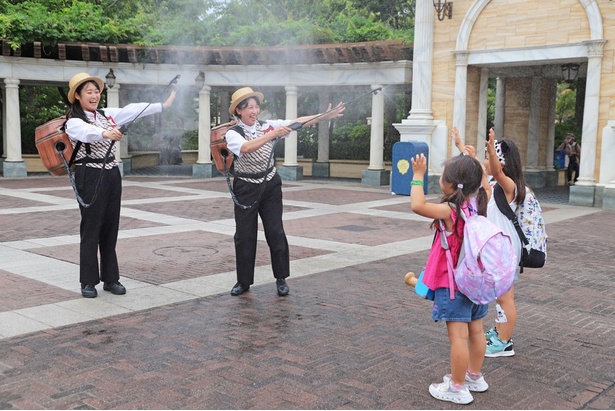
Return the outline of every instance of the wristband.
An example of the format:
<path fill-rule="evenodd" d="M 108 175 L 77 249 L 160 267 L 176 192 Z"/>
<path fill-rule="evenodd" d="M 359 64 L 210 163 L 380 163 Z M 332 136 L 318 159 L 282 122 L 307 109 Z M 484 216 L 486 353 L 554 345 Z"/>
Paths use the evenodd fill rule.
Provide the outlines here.
<path fill-rule="evenodd" d="M 424 182 L 421 180 L 412 180 L 410 184 L 411 186 L 418 185 L 425 187 L 424 186 Z"/>

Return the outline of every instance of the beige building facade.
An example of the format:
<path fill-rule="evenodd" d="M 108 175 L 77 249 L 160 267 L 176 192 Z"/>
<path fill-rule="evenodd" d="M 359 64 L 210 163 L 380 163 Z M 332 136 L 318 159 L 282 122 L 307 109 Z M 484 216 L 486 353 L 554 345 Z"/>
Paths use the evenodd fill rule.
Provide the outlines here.
<path fill-rule="evenodd" d="M 430 174 L 434 177 L 430 187 L 436 189 L 442 161 L 456 152 L 450 141 L 450 129 L 454 124 L 461 130 L 466 143 L 476 145 L 480 155 L 484 155 L 487 124 L 487 92 L 489 79 L 496 84 L 494 128 L 498 137 L 505 137 L 515 141 L 521 152 L 528 185 L 535 187 L 557 185 L 557 173 L 553 165 L 556 86 L 563 78 L 562 65 L 578 64 L 579 93 L 585 93 L 580 100 L 583 107 L 582 136 L 576 136 L 582 147 L 579 181 L 570 188 L 569 204 L 615 209 L 615 163 L 612 159 L 615 148 L 615 2 L 608 0 L 463 0 L 448 1 L 417 0 L 413 69 L 412 108 L 407 119 L 396 125 L 403 141 L 425 141 L 430 146 Z M 454 3 L 451 13 L 438 13 L 434 4 Z"/>

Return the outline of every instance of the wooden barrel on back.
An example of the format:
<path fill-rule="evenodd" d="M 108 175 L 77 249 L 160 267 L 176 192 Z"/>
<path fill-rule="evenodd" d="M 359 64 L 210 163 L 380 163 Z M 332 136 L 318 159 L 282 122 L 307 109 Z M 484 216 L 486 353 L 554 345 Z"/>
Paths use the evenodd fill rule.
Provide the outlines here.
<path fill-rule="evenodd" d="M 35 129 L 35 144 L 43 164 L 52 175 L 58 176 L 67 174 L 67 170 L 56 147 L 63 148 L 62 154 L 68 163 L 73 153 L 73 147 L 66 133 L 61 129 L 65 121 L 65 117 L 60 117 L 49 121 L 40 126 Z"/>
<path fill-rule="evenodd" d="M 236 123 L 234 120 L 217 126 L 211 129 L 210 142 L 210 148 L 213 160 L 219 172 L 223 174 L 225 173 L 225 167 L 227 172 L 229 172 L 233 163 L 234 155 L 228 150 L 225 135 L 229 128 L 233 127 Z"/>

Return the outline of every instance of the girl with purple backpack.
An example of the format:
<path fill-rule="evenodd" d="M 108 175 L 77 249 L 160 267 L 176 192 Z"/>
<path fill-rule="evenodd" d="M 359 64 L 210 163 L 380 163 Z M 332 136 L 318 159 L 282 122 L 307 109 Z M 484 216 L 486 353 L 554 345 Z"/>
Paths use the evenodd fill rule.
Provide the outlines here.
<path fill-rule="evenodd" d="M 450 345 L 451 374 L 445 375 L 442 382 L 429 385 L 429 392 L 436 399 L 461 404 L 468 404 L 474 400 L 470 391 L 482 392 L 487 390 L 488 386 L 481 373 L 486 343 L 483 331 L 482 319 L 487 315 L 488 306 L 475 304 L 463 294 L 459 292 L 455 283 L 450 284 L 445 250 L 441 247 L 439 224 L 443 223 L 448 243 L 456 266 L 463 238 L 464 219 L 459 217 L 459 213 L 486 215 L 488 199 L 491 189 L 485 177 L 481 163 L 471 155 L 460 155 L 452 158 L 445 162 L 440 184 L 443 195 L 438 203 L 427 202 L 424 194 L 423 181 L 427 165 L 425 156 L 421 154 L 412 159 L 413 177 L 411 184 L 411 210 L 419 215 L 434 219 L 432 226 L 436 231 L 433 243 L 425 269 L 423 281 L 434 292 L 433 321 L 446 321 Z M 450 287 L 454 288 L 454 299 L 450 298 Z"/>

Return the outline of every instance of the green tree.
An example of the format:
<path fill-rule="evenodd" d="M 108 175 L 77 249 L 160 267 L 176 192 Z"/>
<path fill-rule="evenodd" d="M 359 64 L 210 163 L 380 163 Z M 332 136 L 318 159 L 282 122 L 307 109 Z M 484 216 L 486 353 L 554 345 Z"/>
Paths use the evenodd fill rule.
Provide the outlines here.
<path fill-rule="evenodd" d="M 0 37 L 7 39 L 10 45 L 14 48 L 33 40 L 41 41 L 44 45 L 54 45 L 60 42 L 86 42 L 121 43 L 138 39 L 140 32 L 134 22 L 138 19 L 134 17 L 125 21 L 120 21 L 105 14 L 106 9 L 95 4 L 83 1 L 57 0 L 42 1 L 38 0 L 19 1 L 0 3 Z"/>
<path fill-rule="evenodd" d="M 563 81 L 557 85 L 556 109 L 555 130 L 555 139 L 554 143 L 556 148 L 564 141 L 566 134 L 571 133 L 575 134 L 577 137 L 577 141 L 580 142 L 581 132 L 581 124 L 577 124 L 576 113 L 577 92 L 575 83 L 570 83 Z"/>
<path fill-rule="evenodd" d="M 0 2 L 0 37 L 8 40 L 13 49 L 34 39 L 48 46 L 63 42 L 129 43 L 145 45 L 273 46 L 278 45 L 336 43 L 394 39 L 403 39 L 411 42 L 414 17 L 414 0 L 397 0 L 391 3 L 371 0 L 324 0 L 320 1 L 278 0 L 229 0 L 225 2 L 214 0 L 12 0 Z"/>

